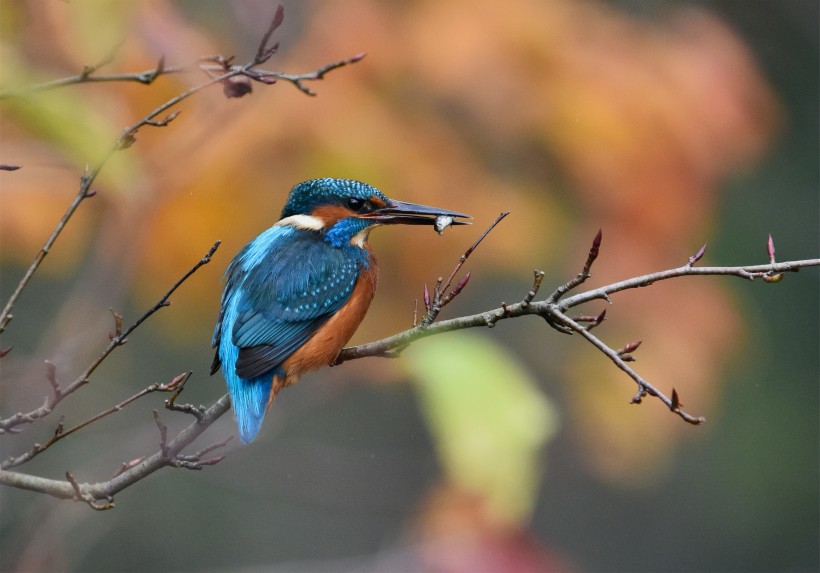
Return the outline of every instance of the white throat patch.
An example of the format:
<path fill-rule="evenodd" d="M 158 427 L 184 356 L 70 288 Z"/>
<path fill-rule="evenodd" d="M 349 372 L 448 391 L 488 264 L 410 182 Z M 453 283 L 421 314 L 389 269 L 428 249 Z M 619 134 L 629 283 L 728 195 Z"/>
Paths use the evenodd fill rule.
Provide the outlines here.
<path fill-rule="evenodd" d="M 282 219 L 275 224 L 275 226 L 291 226 L 291 227 L 305 230 L 320 231 L 324 229 L 324 222 L 318 218 L 313 216 L 302 214 L 297 214 Z"/>

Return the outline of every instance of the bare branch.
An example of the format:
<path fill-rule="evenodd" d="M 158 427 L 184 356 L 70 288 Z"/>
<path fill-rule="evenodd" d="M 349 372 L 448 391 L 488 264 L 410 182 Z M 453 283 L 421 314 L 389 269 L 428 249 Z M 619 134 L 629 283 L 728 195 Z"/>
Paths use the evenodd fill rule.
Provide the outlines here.
<path fill-rule="evenodd" d="M 361 61 L 366 55 L 366 53 L 359 53 L 347 58 L 327 64 L 312 72 L 297 74 L 291 74 L 277 71 L 257 70 L 250 71 L 245 73 L 248 77 L 260 82 L 270 84 L 278 80 L 283 80 L 291 83 L 304 94 L 310 96 L 317 95 L 303 83 L 309 81 L 318 81 L 324 79 L 324 76 L 330 72 L 345 66 Z"/>
<path fill-rule="evenodd" d="M 211 261 L 213 255 L 221 244 L 218 240 L 201 259 L 194 265 L 179 279 L 172 286 L 158 301 L 153 307 L 148 310 L 126 329 L 121 331 L 121 317 L 114 312 L 116 334 L 110 338 L 110 342 L 97 359 L 92 362 L 73 382 L 64 388 L 60 387 L 57 382 L 53 363 L 47 362 L 47 379 L 54 390 L 54 397 L 47 399 L 44 405 L 26 414 L 20 413 L 0 421 L 0 434 L 8 432 L 23 423 L 30 423 L 51 413 L 55 406 L 66 397 L 88 382 L 91 375 L 102 362 L 119 346 L 123 345 L 126 341 L 128 336 L 146 320 L 160 309 L 170 305 L 170 297 L 188 278 L 200 268 Z M 48 447 L 50 443 L 44 446 L 37 444 L 25 455 L 3 461 L 0 466 L 5 469 L 25 463 Z"/>
<path fill-rule="evenodd" d="M 632 402 L 637 403 L 647 394 L 657 397 L 684 420 L 693 424 L 701 424 L 703 419 L 689 414 L 682 410 L 680 403 L 673 404 L 673 400 L 665 395 L 635 372 L 626 362 L 634 360 L 630 353 L 637 349 L 638 343 L 633 343 L 620 350 L 614 350 L 589 332 L 604 320 L 605 311 L 595 317 L 581 317 L 581 322 L 591 322 L 586 328 L 565 314 L 566 310 L 584 303 L 599 299 L 610 301 L 609 295 L 625 290 L 647 286 L 657 282 L 683 276 L 704 275 L 716 275 L 735 276 L 750 280 L 780 275 L 787 272 L 797 272 L 802 268 L 820 266 L 820 259 L 811 259 L 770 264 L 729 267 L 693 267 L 688 263 L 684 266 L 641 276 L 597 288 L 557 301 L 563 294 L 586 280 L 591 265 L 597 256 L 600 245 L 600 231 L 595 239 L 583 271 L 574 279 L 563 285 L 545 300 L 533 302 L 529 292 L 521 302 L 514 304 L 503 304 L 498 308 L 472 315 L 442 321 L 426 326 L 420 325 L 379 341 L 343 349 L 336 363 L 372 356 L 379 357 L 390 356 L 399 349 L 403 349 L 419 339 L 456 330 L 480 327 L 492 327 L 500 320 L 528 315 L 540 316 L 556 329 L 569 334 L 578 333 L 602 352 L 637 383 L 639 388 Z M 539 275 L 536 270 L 536 283 L 540 285 Z"/>
<path fill-rule="evenodd" d="M 79 74 L 17 89 L 7 90 L 0 93 L 0 99 L 4 99 L 23 96 L 38 92 L 65 87 L 78 84 L 91 83 L 122 82 L 134 82 L 149 86 L 161 75 L 176 74 L 192 71 L 184 66 L 164 66 L 164 56 L 161 56 L 156 67 L 139 72 L 99 75 L 94 73 L 96 69 L 89 71 L 87 67 Z"/>
<path fill-rule="evenodd" d="M 114 477 L 106 481 L 91 484 L 57 480 L 1 469 L 0 474 L 0 485 L 14 487 L 47 494 L 62 499 L 80 499 L 88 503 L 92 501 L 99 505 L 109 504 L 113 508 L 113 496 L 162 468 L 170 466 L 184 467 L 174 462 L 180 452 L 198 437 L 220 417 L 230 409 L 230 397 L 226 394 L 207 409 L 202 419 L 193 422 L 172 439 L 167 441 L 164 448 L 136 463 L 129 463 L 122 465 Z M 215 462 L 207 460 L 201 465 L 208 465 Z"/>
<path fill-rule="evenodd" d="M 430 294 L 425 283 L 425 305 L 427 312 L 421 323 L 422 328 L 426 327 L 433 323 L 442 309 L 458 295 L 466 285 L 470 277 L 470 273 L 468 273 L 461 279 L 454 289 L 448 293 L 447 291 L 450 287 L 455 276 L 469 257 L 489 233 L 505 218 L 509 215 L 509 212 L 502 212 L 487 228 L 469 248 L 464 252 L 448 277 L 446 284 L 442 287 L 443 280 L 441 276 L 438 278 L 435 286 L 432 301 L 430 301 Z"/>

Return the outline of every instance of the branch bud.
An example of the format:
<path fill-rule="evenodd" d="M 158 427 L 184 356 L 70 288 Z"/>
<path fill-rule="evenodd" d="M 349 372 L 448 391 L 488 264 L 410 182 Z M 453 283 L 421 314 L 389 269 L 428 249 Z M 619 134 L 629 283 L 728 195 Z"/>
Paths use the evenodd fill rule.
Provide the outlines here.
<path fill-rule="evenodd" d="M 692 266 L 703 257 L 707 248 L 708 243 L 704 243 L 696 253 L 689 258 L 688 262 L 688 266 Z"/>
<path fill-rule="evenodd" d="M 467 284 L 469 281 L 471 276 L 471 272 L 467 272 L 464 276 L 456 285 L 451 292 L 453 297 L 459 294 Z"/>
<path fill-rule="evenodd" d="M 775 247 L 773 241 L 772 235 L 769 233 L 767 243 L 767 251 L 770 261 L 773 265 L 775 262 Z"/>
<path fill-rule="evenodd" d="M 673 388 L 672 391 L 671 402 L 670 409 L 673 411 L 677 411 L 684 405 L 680 402 L 678 392 Z"/>

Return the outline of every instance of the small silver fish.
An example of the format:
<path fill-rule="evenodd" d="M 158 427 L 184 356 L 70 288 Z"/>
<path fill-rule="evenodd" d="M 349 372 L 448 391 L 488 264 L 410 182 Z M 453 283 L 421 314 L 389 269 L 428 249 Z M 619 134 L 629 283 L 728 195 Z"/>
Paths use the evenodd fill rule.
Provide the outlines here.
<path fill-rule="evenodd" d="M 441 236 L 445 228 L 453 224 L 454 218 L 451 216 L 441 215 L 437 216 L 434 222 L 434 227 L 437 233 Z"/>

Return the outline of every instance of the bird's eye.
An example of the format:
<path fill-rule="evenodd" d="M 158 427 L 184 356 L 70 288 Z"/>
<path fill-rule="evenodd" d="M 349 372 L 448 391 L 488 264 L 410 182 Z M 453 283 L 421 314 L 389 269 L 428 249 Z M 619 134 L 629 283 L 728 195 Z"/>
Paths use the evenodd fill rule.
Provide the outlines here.
<path fill-rule="evenodd" d="M 362 199 L 352 197 L 347 199 L 346 206 L 351 210 L 358 213 L 370 211 L 370 202 Z"/>

